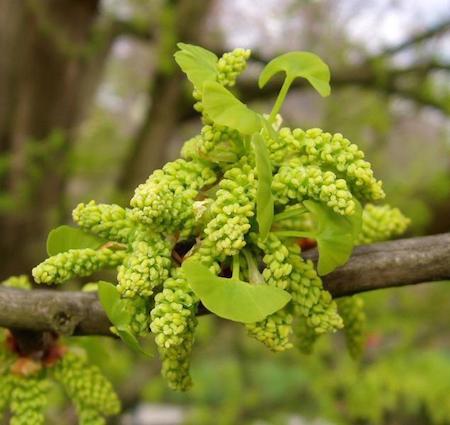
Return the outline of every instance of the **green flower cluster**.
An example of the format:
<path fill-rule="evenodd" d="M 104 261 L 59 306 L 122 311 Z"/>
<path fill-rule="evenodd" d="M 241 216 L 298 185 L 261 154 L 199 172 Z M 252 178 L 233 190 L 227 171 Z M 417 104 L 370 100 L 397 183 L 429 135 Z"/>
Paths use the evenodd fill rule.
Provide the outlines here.
<path fill-rule="evenodd" d="M 211 207 L 212 220 L 207 224 L 205 230 L 208 240 L 215 243 L 217 251 L 221 254 L 232 256 L 238 253 L 246 244 L 244 239 L 246 234 L 251 229 L 250 218 L 254 216 L 256 188 L 254 168 L 249 163 L 248 159 L 245 156 L 236 166 L 226 171 L 223 178 L 219 184 L 219 188 L 216 193 L 216 198 Z"/>
<path fill-rule="evenodd" d="M 273 179 L 272 188 L 276 204 L 281 205 L 285 205 L 291 202 L 300 202 L 307 199 L 311 199 L 322 202 L 339 214 L 346 215 L 353 215 L 355 208 L 355 204 L 352 194 L 348 189 L 345 179 L 337 179 L 335 174 L 330 171 L 322 171 L 318 166 L 312 165 L 301 165 L 299 158 L 290 161 L 285 165 L 281 166 L 278 172 Z"/>
<path fill-rule="evenodd" d="M 61 283 L 77 276 L 81 277 L 88 276 L 99 270 L 107 268 L 113 268 L 119 265 L 124 260 L 125 254 L 122 250 L 114 250 L 106 248 L 96 250 L 89 248 L 84 249 L 73 249 L 56 255 L 49 258 L 34 268 L 33 267 L 32 273 L 36 283 L 43 283 L 48 284 Z"/>
<path fill-rule="evenodd" d="M 44 410 L 47 403 L 47 398 L 46 394 L 48 390 L 49 384 L 47 380 L 40 377 L 10 375 L 10 383 L 11 387 L 10 400 L 10 408 L 12 415 L 10 425 L 40 425 L 45 423 Z"/>
<path fill-rule="evenodd" d="M 252 234 L 252 238 L 257 244 L 264 254 L 262 259 L 265 265 L 263 272 L 264 282 L 269 285 L 275 286 L 281 289 L 289 289 L 290 283 L 290 275 L 292 271 L 292 266 L 288 263 L 289 251 L 285 245 L 274 234 L 270 234 L 266 241 L 262 241 Z M 273 351 L 283 351 L 292 347 L 290 340 L 292 329 L 293 316 L 287 307 L 270 315 L 260 322 L 246 325 L 249 335 L 253 337 L 261 342 Z"/>
<path fill-rule="evenodd" d="M 86 204 L 81 203 L 74 209 L 72 215 L 73 219 L 82 229 L 95 234 L 104 239 L 123 243 L 127 243 L 135 230 L 134 223 L 130 220 L 129 211 L 115 204 L 96 204 L 94 200 Z"/>
<path fill-rule="evenodd" d="M 348 350 L 351 356 L 356 360 L 360 358 L 363 352 L 365 337 L 365 332 L 366 318 L 364 310 L 364 301 L 359 296 L 351 296 L 353 297 L 348 297 L 338 300 L 338 307 L 339 313 L 343 319 L 344 323 L 344 329 Z"/>
<path fill-rule="evenodd" d="M 370 163 L 364 160 L 364 153 L 355 145 L 338 133 L 333 135 L 316 128 L 307 130 L 283 128 L 279 132 L 278 140 L 269 139 L 268 145 L 272 160 L 279 165 L 291 157 L 297 157 L 303 165 L 315 165 L 327 169 L 331 169 L 335 175 L 344 179 L 354 195 L 364 200 L 377 200 L 384 197 L 381 181 L 374 178 Z"/>
<path fill-rule="evenodd" d="M 181 154 L 184 159 L 188 159 L 201 158 L 205 160 L 226 164 L 227 163 L 235 163 L 242 152 L 242 140 L 240 134 L 235 130 L 223 126 L 212 124 L 214 125 L 205 125 L 201 130 L 200 134 L 186 141 L 182 149 Z"/>
<path fill-rule="evenodd" d="M 96 425 L 105 424 L 104 416 L 114 415 L 120 412 L 120 402 L 109 381 L 105 378 L 97 367 L 89 364 L 84 358 L 68 351 L 63 357 L 52 369 L 54 379 L 61 383 L 65 391 L 76 407 L 80 420 L 81 424 L 89 425 L 94 424 Z"/>
<path fill-rule="evenodd" d="M 117 414 L 120 410 L 120 403 L 109 381 L 103 376 L 98 368 L 88 363 L 86 359 L 81 355 L 69 352 L 62 355 L 63 351 L 54 358 L 52 357 L 55 352 L 44 354 L 43 358 L 19 357 L 14 351 L 1 349 L 0 354 L 8 353 L 8 356 L 2 359 L 0 373 L 0 421 L 3 414 L 8 407 L 11 414 L 10 425 L 40 425 L 45 423 L 45 410 L 47 403 L 47 397 L 52 381 L 61 384 L 68 396 L 74 404 L 78 413 L 81 425 L 106 425 L 105 416 Z"/>
<path fill-rule="evenodd" d="M 187 161 L 180 159 L 164 165 L 163 170 L 156 170 L 145 183 L 138 186 L 130 203 L 133 208 L 132 213 L 134 219 L 139 222 L 157 232 L 172 232 L 180 228 L 189 233 L 195 225 L 193 203 L 200 189 L 215 182 L 216 176 L 209 164 L 201 160 Z"/>
<path fill-rule="evenodd" d="M 363 211 L 362 229 L 357 242 L 360 244 L 366 244 L 390 239 L 399 236 L 405 232 L 410 223 L 410 220 L 402 214 L 398 208 L 393 208 L 388 205 L 379 205 L 367 204 Z"/>
<path fill-rule="evenodd" d="M 29 277 L 26 275 L 19 275 L 17 276 L 12 276 L 2 282 L 0 282 L 1 285 L 8 287 L 19 289 L 23 289 L 27 290 L 31 289 L 32 286 Z"/>
<path fill-rule="evenodd" d="M 252 51 L 248 49 L 237 48 L 230 52 L 224 53 L 221 58 L 218 59 L 216 66 L 216 74 L 217 72 L 216 80 L 222 85 L 226 87 L 231 87 L 235 85 L 237 77 L 246 69 L 247 63 Z M 202 96 L 201 92 L 195 88 L 193 92 L 193 96 L 196 101 L 194 108 L 197 112 L 203 113 Z M 204 117 L 206 121 L 209 120 L 205 117 Z"/>
<path fill-rule="evenodd" d="M 252 52 L 248 49 L 237 48 L 230 52 L 224 53 L 222 57 L 218 60 L 217 64 L 218 74 L 217 81 L 222 85 L 226 87 L 231 87 L 235 85 L 237 77 L 246 69 L 247 62 Z"/>
<path fill-rule="evenodd" d="M 150 328 L 155 337 L 155 341 L 158 346 L 162 359 L 162 373 L 171 388 L 178 390 L 186 390 L 193 384 L 189 373 L 190 363 L 190 356 L 194 340 L 194 332 L 197 325 L 196 314 L 199 300 L 190 287 L 181 268 L 174 268 L 171 277 L 164 282 L 163 291 L 155 295 L 155 305 L 151 313 L 151 323 Z M 217 262 L 218 258 L 215 247 L 205 239 L 196 249 L 191 257 L 200 261 L 217 274 L 220 268 Z"/>
<path fill-rule="evenodd" d="M 10 375 L 2 374 L 0 374 L 0 418 L 8 406 L 12 389 L 12 385 L 13 383 Z M 4 359 L 0 357 L 0 360 L 3 362 Z"/>
<path fill-rule="evenodd" d="M 324 288 L 313 263 L 301 257 L 297 237 L 317 235 L 320 249 L 320 235 L 333 239 L 337 226 L 352 225 L 360 212 L 359 204 L 374 201 L 384 196 L 380 182 L 374 178 L 371 167 L 358 147 L 339 134 L 332 135 L 319 129 L 308 130 L 281 128 L 281 117 L 275 112 L 266 117 L 250 110 L 224 88 L 234 86 L 237 77 L 245 68 L 250 52 L 240 48 L 219 58 L 201 49 L 184 45 L 185 65 L 195 69 L 189 79 L 198 86 L 194 91 L 196 109 L 202 112 L 207 106 L 211 116 L 205 111 L 202 131 L 184 144 L 180 158 L 153 172 L 145 182 L 137 187 L 128 207 L 95 203 L 79 204 L 72 216 L 84 232 L 97 235 L 106 241 L 100 249 L 73 249 L 49 258 L 32 271 L 37 283 L 58 283 L 77 276 L 86 276 L 102 268 L 117 267 L 117 289 L 132 314 L 130 328 L 137 336 L 153 332 L 162 360 L 162 372 L 172 389 L 185 390 L 191 385 L 189 370 L 197 320 L 196 316 L 200 301 L 188 279 L 189 273 L 179 266 L 188 257 L 207 267 L 214 275 L 239 277 L 255 285 L 268 285 L 288 292 L 292 299 L 285 307 L 257 322 L 246 325 L 250 334 L 274 351 L 282 351 L 292 346 L 291 333 L 297 334 L 299 349 L 310 351 L 315 340 L 324 333 L 336 331 L 344 326 L 336 303 Z M 66 366 L 56 370 L 67 383 L 68 392 L 79 401 L 80 416 L 96 424 L 96 413 L 114 411 L 118 404 L 95 386 L 102 379 L 88 367 L 85 376 L 78 360 L 66 355 Z M 405 230 L 407 221 L 396 209 L 368 205 L 363 212 L 363 231 L 354 244 L 393 236 Z M 215 88 L 210 99 L 203 106 L 195 59 L 197 53 L 208 63 L 209 86 Z M 355 336 L 360 317 L 356 315 L 345 324 Z M 95 391 L 95 405 L 85 402 L 84 394 Z M 318 207 L 317 213 L 303 204 L 308 199 Z M 214 113 L 209 101 L 220 111 L 213 122 Z M 238 113 L 221 108 L 222 102 Z"/>
<path fill-rule="evenodd" d="M 168 278 L 171 265 L 171 247 L 168 241 L 161 237 L 156 235 L 146 240 L 142 240 L 136 241 L 131 244 L 131 252 L 119 267 L 117 276 L 118 282 L 117 289 L 122 296 L 128 298 L 132 298 L 138 295 L 147 297 L 152 295 L 154 288 L 162 284 Z"/>
<path fill-rule="evenodd" d="M 306 325 L 312 329 L 318 335 L 328 332 L 333 332 L 343 327 L 343 323 L 341 318 L 338 313 L 336 302 L 332 299 L 331 294 L 323 289 L 323 284 L 314 267 L 313 263 L 309 260 L 305 261 L 299 254 L 299 248 L 295 246 L 291 246 L 291 254 L 288 260 L 292 266 L 293 270 L 290 276 L 290 290 L 294 307 L 297 312 L 306 319 Z"/>
<path fill-rule="evenodd" d="M 155 336 L 155 341 L 158 346 L 162 356 L 163 364 L 162 372 L 172 389 L 184 390 L 190 387 L 191 383 L 189 372 L 189 357 L 193 342 L 194 333 L 197 323 L 196 314 L 198 299 L 190 288 L 181 269 L 174 269 L 171 277 L 165 281 L 163 291 L 155 296 L 155 306 L 151 312 L 151 323 L 150 327 Z"/>
<path fill-rule="evenodd" d="M 134 298 L 127 300 L 126 307 L 126 311 L 131 315 L 130 327 L 132 331 L 135 335 L 141 336 L 145 336 L 148 334 L 150 325 L 150 306 L 149 297 L 144 297 L 138 296 Z"/>

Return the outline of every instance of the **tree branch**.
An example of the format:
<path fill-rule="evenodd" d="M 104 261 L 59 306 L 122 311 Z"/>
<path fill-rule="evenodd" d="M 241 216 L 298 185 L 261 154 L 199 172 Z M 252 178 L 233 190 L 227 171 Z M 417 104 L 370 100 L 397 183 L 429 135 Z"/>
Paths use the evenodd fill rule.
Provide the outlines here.
<path fill-rule="evenodd" d="M 376 58 L 383 58 L 387 56 L 391 56 L 397 53 L 436 36 L 446 31 L 450 30 L 450 18 L 440 23 L 421 32 L 415 34 L 410 38 L 394 46 L 388 47 L 381 52 Z"/>
<path fill-rule="evenodd" d="M 126 37 L 130 37 L 146 42 L 151 41 L 155 39 L 155 32 L 153 28 L 150 28 L 150 23 L 147 27 L 135 23 L 130 21 L 117 19 L 111 22 L 113 37 L 115 38 L 123 36 Z"/>
<path fill-rule="evenodd" d="M 393 241 L 361 246 L 356 248 L 348 263 L 323 278 L 325 286 L 335 298 L 373 290 L 443 280 L 450 280 L 450 233 L 439 235 Z M 112 335 L 109 329 L 111 325 L 94 293 L 42 290 L 24 291 L 2 287 L 0 291 L 0 325 L 4 327 L 37 331 L 52 331 L 65 335 Z M 306 258 L 317 259 L 317 252 L 313 251 L 305 254 Z M 208 312 L 202 309 L 203 314 Z"/>
<path fill-rule="evenodd" d="M 435 70 L 450 71 L 450 64 L 433 61 L 419 64 L 415 64 L 405 68 L 387 68 L 380 73 L 376 68 L 369 63 L 350 68 L 339 70 L 331 75 L 331 88 L 335 88 L 353 86 L 379 91 L 387 94 L 399 96 L 414 102 L 423 106 L 430 106 L 444 113 L 448 113 L 448 106 L 445 100 L 441 100 L 431 95 L 424 95 L 420 92 L 420 88 L 408 89 L 401 87 L 398 83 L 398 79 L 406 74 L 411 75 L 415 75 L 422 80 L 427 72 Z M 247 102 L 269 97 L 277 94 L 280 88 L 280 80 L 274 79 L 262 90 L 258 89 L 256 82 L 249 80 L 239 82 L 238 87 L 243 98 Z M 296 79 L 291 87 L 300 89 L 307 87 L 309 83 L 303 79 Z M 190 114 L 194 117 L 194 111 Z"/>

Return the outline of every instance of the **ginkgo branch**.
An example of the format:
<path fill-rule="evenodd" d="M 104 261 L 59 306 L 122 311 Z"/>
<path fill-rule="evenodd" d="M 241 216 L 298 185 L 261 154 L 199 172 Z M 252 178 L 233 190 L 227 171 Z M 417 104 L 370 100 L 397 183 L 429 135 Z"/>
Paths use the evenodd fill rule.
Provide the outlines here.
<path fill-rule="evenodd" d="M 355 249 L 348 263 L 323 278 L 324 284 L 335 298 L 373 290 L 437 281 L 450 280 L 450 233 L 439 235 L 405 239 L 362 246 Z M 0 326 L 8 328 L 35 331 L 51 331 L 65 335 L 113 335 L 110 331 L 111 325 L 98 300 L 97 295 L 93 293 L 50 290 L 46 289 L 29 291 L 18 290 L 2 287 L 0 291 Z M 304 256 L 315 261 L 317 257 L 316 251 L 307 251 Z M 199 308 L 199 314 L 209 313 L 203 308 Z"/>

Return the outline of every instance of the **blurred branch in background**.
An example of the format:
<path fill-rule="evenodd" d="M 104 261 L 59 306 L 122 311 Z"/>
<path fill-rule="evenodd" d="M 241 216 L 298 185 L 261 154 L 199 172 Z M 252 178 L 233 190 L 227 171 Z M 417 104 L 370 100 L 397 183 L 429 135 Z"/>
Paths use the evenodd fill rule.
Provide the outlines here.
<path fill-rule="evenodd" d="M 201 43 L 203 22 L 207 15 L 211 1 L 184 0 L 180 1 L 173 0 L 167 2 L 162 12 L 162 26 L 158 37 L 157 46 L 159 62 L 149 84 L 148 92 L 151 99 L 144 114 L 144 118 L 133 139 L 129 154 L 126 158 L 119 174 L 117 189 L 128 194 L 132 189 L 145 180 L 151 171 L 161 166 L 166 160 L 166 147 L 178 125 L 179 118 L 183 113 L 183 107 L 192 109 L 190 103 L 186 102 L 185 93 L 183 92 L 184 80 L 180 71 L 173 61 L 173 54 L 176 49 L 176 44 L 180 39 L 184 42 L 196 44 Z"/>

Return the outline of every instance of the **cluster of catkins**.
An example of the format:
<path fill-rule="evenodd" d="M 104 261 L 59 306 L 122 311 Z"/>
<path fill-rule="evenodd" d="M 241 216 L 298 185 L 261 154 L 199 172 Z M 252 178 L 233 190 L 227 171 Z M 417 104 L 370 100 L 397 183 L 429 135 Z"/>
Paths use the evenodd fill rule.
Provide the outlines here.
<path fill-rule="evenodd" d="M 42 353 L 22 353 L 14 338 L 14 335 L 0 329 L 0 417 L 9 408 L 11 416 L 10 425 L 41 425 L 45 423 L 45 412 L 47 405 L 47 395 L 53 383 L 60 385 L 74 405 L 78 414 L 80 425 L 106 425 L 105 417 L 119 413 L 120 409 L 120 402 L 111 384 L 103 375 L 97 366 L 90 364 L 83 352 L 71 351 L 58 344 L 57 340 Z M 25 290 L 31 289 L 31 284 L 27 275 L 11 277 L 0 283 L 4 286 Z"/>
<path fill-rule="evenodd" d="M 274 351 L 282 351 L 293 346 L 293 335 L 297 336 L 296 345 L 307 352 L 319 335 L 335 331 L 346 325 L 350 350 L 356 357 L 361 351 L 363 322 L 362 305 L 356 298 L 337 304 L 323 286 L 313 263 L 302 258 L 298 240 L 271 232 L 267 238 L 261 239 L 256 221 L 256 196 L 258 180 L 253 152 L 238 131 L 214 123 L 204 112 L 201 92 L 194 90 L 195 109 L 201 113 L 204 125 L 199 134 L 186 142 L 182 150 L 182 158 L 166 164 L 162 169 L 154 171 L 146 181 L 137 187 L 128 208 L 92 202 L 78 205 L 73 212 L 73 220 L 84 230 L 114 244 L 107 243 L 97 250 L 90 249 L 70 250 L 47 259 L 32 271 L 36 283 L 56 284 L 77 276 L 86 276 L 104 268 L 117 268 L 117 289 L 122 297 L 135 301 L 136 309 L 134 329 L 138 335 L 153 334 L 162 359 L 162 372 L 171 388 L 185 391 L 191 384 L 189 366 L 200 301 L 190 287 L 180 263 L 187 258 L 194 258 L 216 274 L 228 277 L 231 256 L 239 256 L 242 277 L 250 277 L 252 264 L 258 266 L 265 284 L 281 288 L 291 293 L 292 299 L 287 306 L 257 323 L 247 324 L 248 333 Z M 365 161 L 363 152 L 340 134 L 331 134 L 318 129 L 304 130 L 274 127 L 277 137 L 265 129 L 262 134 L 269 152 L 272 165 L 272 192 L 276 214 L 300 207 L 306 199 L 324 204 L 338 215 L 350 216 L 356 212 L 358 202 L 365 205 L 360 243 L 390 238 L 403 232 L 409 221 L 396 209 L 367 203 L 384 198 L 381 182 L 375 179 L 369 163 Z M 233 87 L 238 75 L 244 70 L 250 54 L 249 50 L 237 49 L 218 58 L 216 81 L 226 87 Z M 292 218 L 275 222 L 278 229 L 305 229 L 312 224 L 303 216 L 300 221 Z"/>

